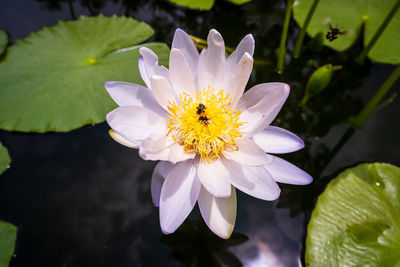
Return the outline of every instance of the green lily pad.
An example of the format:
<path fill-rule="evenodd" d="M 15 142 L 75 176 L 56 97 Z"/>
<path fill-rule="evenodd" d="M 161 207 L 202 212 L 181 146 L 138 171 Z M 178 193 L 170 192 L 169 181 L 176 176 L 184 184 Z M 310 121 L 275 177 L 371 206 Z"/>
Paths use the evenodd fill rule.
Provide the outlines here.
<path fill-rule="evenodd" d="M 11 258 L 13 254 L 15 245 L 17 230 L 17 229 L 14 225 L 1 221 L 0 222 L 0 266 L 8 266 Z"/>
<path fill-rule="evenodd" d="M 215 0 L 169 0 L 172 2 L 176 4 L 177 5 L 187 7 L 193 9 L 198 9 L 209 10 L 211 9 L 213 5 Z M 252 1 L 250 0 L 228 0 L 228 1 L 237 5 L 240 5 Z"/>
<path fill-rule="evenodd" d="M 320 196 L 311 217 L 308 227 L 308 234 L 306 242 L 306 266 L 400 266 L 400 168 L 389 164 L 375 163 L 373 164 L 362 164 L 346 170 L 331 182 Z"/>
<path fill-rule="evenodd" d="M 8 37 L 7 33 L 3 30 L 0 30 L 0 57 L 5 51 L 6 47 L 8 43 Z"/>
<path fill-rule="evenodd" d="M 397 0 L 387 0 L 383 1 L 379 0 L 356 0 L 352 1 L 344 0 L 320 0 L 310 23 L 307 29 L 308 35 L 313 36 L 320 32 L 328 33 L 330 24 L 334 27 L 338 26 L 345 34 L 339 35 L 337 39 L 331 42 L 325 38 L 324 44 L 338 51 L 344 50 L 348 48 L 354 43 L 360 32 L 361 27 L 365 22 L 364 39 L 363 37 L 365 47 L 371 39 L 394 5 Z M 398 11 L 367 56 L 371 59 L 378 62 L 396 64 L 400 63 L 400 30 L 400 12 Z M 294 17 L 299 25 L 303 24 L 313 0 L 296 0 L 293 7 L 294 11 Z"/>
<path fill-rule="evenodd" d="M 11 160 L 10 159 L 7 149 L 0 143 L 0 174 L 4 172 L 9 164 Z"/>
<path fill-rule="evenodd" d="M 127 17 L 99 17 L 82 17 L 76 21 L 66 22 L 59 22 L 55 27 L 46 27 L 9 47 L 6 56 L 0 64 L 0 128 L 5 130 L 43 132 L 52 131 L 63 132 L 75 129 L 87 124 L 104 122 L 106 113 L 117 107 L 104 88 L 104 82 L 110 80 L 142 83 L 137 64 L 139 46 L 134 46 L 152 36 L 154 32 L 151 27 L 146 24 Z M 163 43 L 150 43 L 145 45 L 157 53 L 160 57 L 160 64 L 166 64 L 170 49 Z"/>

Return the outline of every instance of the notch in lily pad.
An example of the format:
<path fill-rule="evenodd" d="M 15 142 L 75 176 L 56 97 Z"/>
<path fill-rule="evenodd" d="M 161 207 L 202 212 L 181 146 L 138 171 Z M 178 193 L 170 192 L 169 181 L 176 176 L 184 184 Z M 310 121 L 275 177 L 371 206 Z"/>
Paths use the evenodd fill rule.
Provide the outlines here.
<path fill-rule="evenodd" d="M 325 190 L 319 197 L 308 226 L 308 233 L 306 243 L 305 261 L 307 266 L 398 266 L 400 262 L 400 208 L 400 168 L 389 164 L 381 163 L 374 163 L 370 164 L 361 164 L 355 167 L 347 169 L 330 182 Z"/>
<path fill-rule="evenodd" d="M 61 21 L 56 26 L 43 28 L 41 31 L 32 33 L 25 39 L 16 41 L 14 45 L 9 47 L 6 55 L 0 65 L 0 129 L 13 131 L 32 132 L 66 132 L 88 124 L 93 124 L 103 122 L 107 113 L 116 107 L 115 103 L 109 96 L 104 88 L 104 82 L 111 80 L 143 84 L 137 65 L 140 46 L 146 46 L 152 49 L 159 57 L 159 64 L 168 65 L 169 47 L 163 43 L 148 43 L 139 45 L 154 34 L 154 30 L 146 23 L 137 21 L 132 18 L 115 16 L 107 17 L 101 15 L 96 17 L 82 17 L 75 21 Z"/>

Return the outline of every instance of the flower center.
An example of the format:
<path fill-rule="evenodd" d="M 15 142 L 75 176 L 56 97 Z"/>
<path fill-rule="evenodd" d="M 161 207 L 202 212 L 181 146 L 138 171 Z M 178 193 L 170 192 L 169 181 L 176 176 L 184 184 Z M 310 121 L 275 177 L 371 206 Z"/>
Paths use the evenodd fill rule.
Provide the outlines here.
<path fill-rule="evenodd" d="M 235 138 L 241 137 L 242 133 L 239 131 L 239 127 L 245 123 L 238 121 L 241 110 L 232 110 L 228 109 L 230 102 L 229 94 L 225 93 L 222 89 L 216 94 L 209 88 L 201 91 L 192 96 L 186 94 L 180 95 L 181 104 L 179 105 L 174 102 L 170 102 L 168 106 L 170 113 L 169 118 L 167 135 L 171 135 L 174 141 L 185 147 L 185 152 L 194 152 L 199 154 L 202 161 L 206 160 L 210 163 L 214 159 L 218 159 L 228 147 L 233 150 L 238 150 L 237 146 L 235 142 Z"/>

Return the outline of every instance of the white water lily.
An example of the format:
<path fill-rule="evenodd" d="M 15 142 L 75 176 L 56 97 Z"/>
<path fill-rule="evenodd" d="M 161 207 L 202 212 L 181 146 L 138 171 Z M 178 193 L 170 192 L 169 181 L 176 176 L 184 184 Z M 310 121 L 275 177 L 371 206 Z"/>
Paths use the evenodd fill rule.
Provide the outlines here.
<path fill-rule="evenodd" d="M 170 54 L 169 69 L 158 65 L 158 56 L 147 48 L 140 48 L 139 68 L 141 76 L 147 87 L 123 82 L 107 82 L 105 86 L 109 94 L 120 107 L 107 114 L 107 122 L 111 126 L 110 135 L 117 141 L 126 146 L 139 149 L 139 155 L 146 160 L 160 160 L 152 174 L 151 191 L 154 205 L 160 207 L 160 222 L 162 231 L 167 234 L 173 232 L 182 224 L 197 202 L 202 216 L 211 230 L 222 238 L 229 238 L 233 230 L 236 217 L 236 189 L 263 200 L 274 200 L 279 197 L 280 189 L 276 182 L 302 185 L 310 183 L 312 179 L 308 174 L 290 163 L 267 153 L 289 153 L 303 148 L 304 144 L 300 138 L 289 131 L 270 125 L 278 113 L 288 96 L 290 89 L 288 85 L 283 83 L 266 83 L 257 85 L 244 93 L 253 65 L 254 40 L 251 34 L 245 36 L 236 49 L 230 56 L 226 58 L 223 37 L 215 30 L 211 30 L 207 38 L 208 48 L 199 53 L 190 37 L 179 28 L 175 33 Z"/>

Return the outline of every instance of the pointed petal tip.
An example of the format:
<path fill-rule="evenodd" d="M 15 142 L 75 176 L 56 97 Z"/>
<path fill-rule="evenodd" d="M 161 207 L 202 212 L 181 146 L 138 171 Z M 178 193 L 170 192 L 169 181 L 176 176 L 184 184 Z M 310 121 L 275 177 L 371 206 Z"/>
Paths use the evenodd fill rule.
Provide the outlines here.
<path fill-rule="evenodd" d="M 284 90 L 286 94 L 289 94 L 290 92 L 290 86 L 288 84 L 284 84 Z"/>
<path fill-rule="evenodd" d="M 304 174 L 308 174 L 304 176 L 304 183 L 298 185 L 307 185 L 313 182 L 313 177 L 307 173 Z"/>
<path fill-rule="evenodd" d="M 156 55 L 152 50 L 146 47 L 141 47 L 139 50 L 139 54 L 140 52 L 141 56 L 145 56 L 144 55 L 146 52 Z"/>
<path fill-rule="evenodd" d="M 159 201 L 157 201 L 153 200 L 152 202 L 155 207 L 159 207 Z"/>
<path fill-rule="evenodd" d="M 109 86 L 111 82 L 112 81 L 107 81 L 104 83 L 104 86 L 107 90 Z"/>
<path fill-rule="evenodd" d="M 165 229 L 161 224 L 160 227 L 161 225 L 161 230 L 163 234 L 168 235 L 173 233 L 175 231 L 169 231 Z"/>
<path fill-rule="evenodd" d="M 232 231 L 226 233 L 222 233 L 216 232 L 213 231 L 214 234 L 221 238 L 227 240 L 225 239 L 230 239 L 231 236 L 233 232 L 233 228 L 232 227 Z"/>
<path fill-rule="evenodd" d="M 178 34 L 187 34 L 183 29 L 179 28 L 178 27 L 175 31 L 175 35 Z"/>

